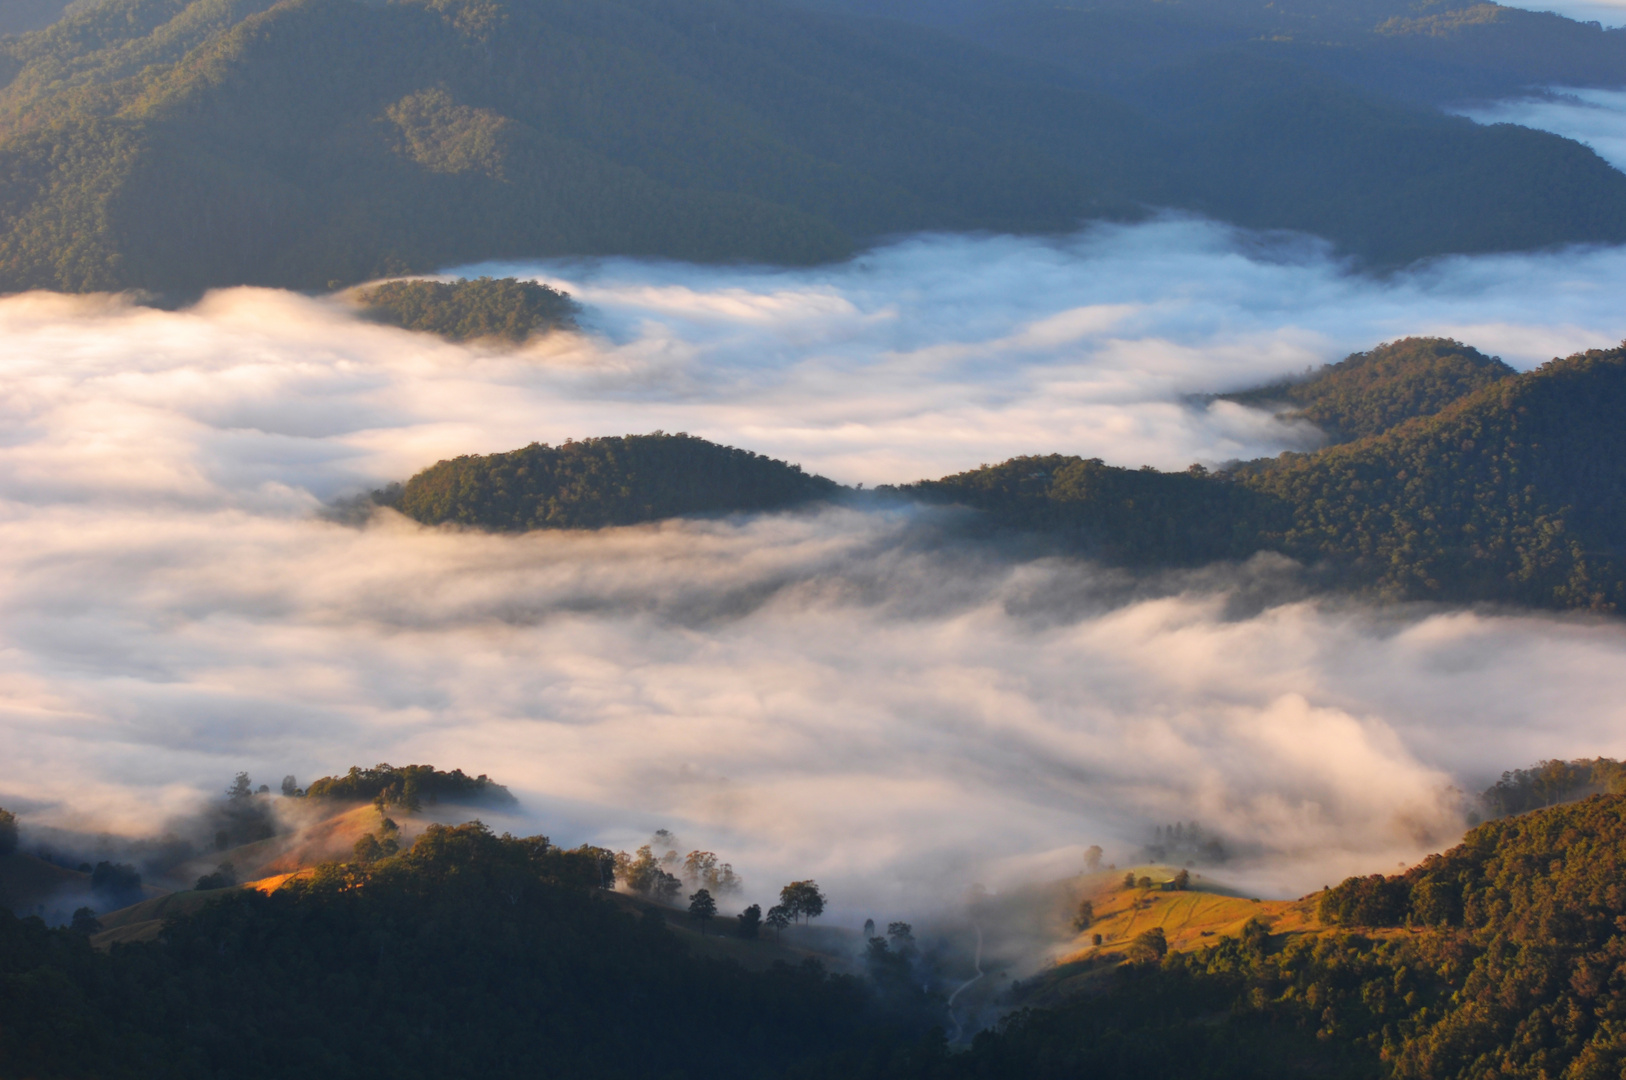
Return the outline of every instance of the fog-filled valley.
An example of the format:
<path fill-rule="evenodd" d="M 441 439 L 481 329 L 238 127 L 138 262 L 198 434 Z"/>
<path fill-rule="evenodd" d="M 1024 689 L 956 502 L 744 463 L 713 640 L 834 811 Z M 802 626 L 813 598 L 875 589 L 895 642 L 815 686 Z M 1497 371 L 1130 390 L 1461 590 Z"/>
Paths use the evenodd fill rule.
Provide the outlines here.
<path fill-rule="evenodd" d="M 976 883 L 996 888 L 1076 864 L 1090 843 L 1130 858 L 1157 822 L 1198 819 L 1228 843 L 1235 883 L 1281 896 L 1435 851 L 1459 836 L 1473 808 L 1461 795 L 1540 758 L 1618 754 L 1623 636 L 1616 622 L 1326 600 L 1283 558 L 1139 576 L 971 528 L 965 512 L 886 499 L 578 533 L 491 536 L 421 527 L 384 509 L 364 518 L 347 499 L 449 455 L 619 431 L 682 430 L 783 457 L 849 484 L 904 481 L 1057 447 L 1170 470 L 1315 444 L 1315 429 L 1201 394 L 1264 383 L 1408 331 L 1458 336 L 1521 366 L 1626 333 L 1609 285 L 1623 256 L 1614 250 L 1451 260 L 1383 280 L 1351 275 L 1311 243 L 1248 237 L 1185 219 L 1056 240 L 916 238 L 819 271 L 712 269 L 623 261 L 477 269 L 540 274 L 582 302 L 584 333 L 553 333 L 518 349 L 450 342 L 366 323 L 342 300 L 234 290 L 176 312 L 32 293 L 0 302 L 10 355 L 5 483 L 7 806 L 40 825 L 141 835 L 236 771 L 308 777 L 355 762 L 423 760 L 499 776 L 552 836 L 625 847 L 662 826 L 728 851 L 754 882 L 816 872 L 842 913 L 923 905 Z"/>
<path fill-rule="evenodd" d="M 0 5 L 0 1080 L 332 1076 L 936 1080 L 1052 1080 L 1168 1074 L 1200 1079 L 1591 1080 L 1620 1074 L 1626 1054 L 1626 174 L 1626 0 L 1519 6 L 1404 0 L 24 0 Z"/>

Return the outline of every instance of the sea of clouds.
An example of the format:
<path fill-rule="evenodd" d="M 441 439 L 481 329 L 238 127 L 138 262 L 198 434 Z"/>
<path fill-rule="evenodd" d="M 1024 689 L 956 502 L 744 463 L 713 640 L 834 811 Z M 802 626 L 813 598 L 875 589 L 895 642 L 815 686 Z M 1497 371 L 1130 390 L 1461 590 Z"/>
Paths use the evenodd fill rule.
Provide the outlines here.
<path fill-rule="evenodd" d="M 1226 838 L 1237 858 L 1223 874 L 1262 892 L 1296 895 L 1351 872 L 1381 870 L 1453 843 L 1465 825 L 1460 794 L 1545 756 L 1626 755 L 1626 629 L 1613 621 L 1306 601 L 1281 559 L 1152 580 L 967 536 L 962 514 L 880 502 L 577 534 L 496 536 L 423 528 L 386 511 L 360 526 L 334 519 L 332 504 L 448 456 L 600 434 L 678 429 L 789 459 L 850 484 L 913 481 L 1024 453 L 1059 451 L 1172 469 L 1310 445 L 1315 433 L 1199 395 L 1257 384 L 1408 333 L 1454 335 L 1521 367 L 1626 336 L 1626 251 L 1606 249 L 1442 260 L 1387 279 L 1358 276 L 1313 243 L 1172 218 L 1063 238 L 913 237 L 825 269 L 705 268 L 625 260 L 474 267 L 550 280 L 584 301 L 586 330 L 513 351 L 454 344 L 363 322 L 343 300 L 243 288 L 170 313 L 107 299 L 30 294 L 0 301 L 0 802 L 33 824 L 136 834 L 220 791 L 238 768 L 269 784 L 390 760 L 485 772 L 516 790 L 531 827 L 562 841 L 634 847 L 661 826 L 734 862 L 758 900 L 792 877 L 817 877 L 841 918 L 908 913 L 965 889 L 1075 871 L 1089 843 L 1126 863 L 1156 823 L 1195 819 Z"/>

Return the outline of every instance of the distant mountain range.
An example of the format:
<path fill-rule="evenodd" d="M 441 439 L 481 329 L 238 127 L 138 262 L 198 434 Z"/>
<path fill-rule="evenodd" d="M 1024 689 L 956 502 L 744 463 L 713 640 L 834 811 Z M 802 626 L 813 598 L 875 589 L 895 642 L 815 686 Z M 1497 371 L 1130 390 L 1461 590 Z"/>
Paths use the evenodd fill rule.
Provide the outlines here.
<path fill-rule="evenodd" d="M 1626 37 L 1577 23 L 1485 5 L 1183 3 L 951 4 L 818 11 L 760 0 L 111 0 L 81 3 L 45 31 L 0 40 L 0 289 L 142 289 L 175 296 L 240 282 L 317 289 L 484 258 L 608 253 L 798 263 L 835 259 L 888 234 L 920 229 L 1069 230 L 1085 220 L 1180 207 L 1253 228 L 1306 230 L 1379 267 L 1435 254 L 1626 240 L 1626 177 L 1579 143 L 1508 125 L 1484 127 L 1435 109 L 1442 99 L 1516 91 L 1532 82 L 1626 83 Z"/>

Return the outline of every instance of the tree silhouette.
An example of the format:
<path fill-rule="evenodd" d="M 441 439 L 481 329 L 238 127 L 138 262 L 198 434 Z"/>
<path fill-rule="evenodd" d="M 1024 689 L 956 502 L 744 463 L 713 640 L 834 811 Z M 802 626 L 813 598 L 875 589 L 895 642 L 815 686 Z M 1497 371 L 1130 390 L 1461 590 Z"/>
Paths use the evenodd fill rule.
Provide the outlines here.
<path fill-rule="evenodd" d="M 690 917 L 700 922 L 704 935 L 708 923 L 716 915 L 717 907 L 716 902 L 709 891 L 703 888 L 690 896 L 688 911 Z"/>
<path fill-rule="evenodd" d="M 791 916 L 782 905 L 775 905 L 770 908 L 763 921 L 775 931 L 776 941 L 783 929 L 791 924 Z"/>
<path fill-rule="evenodd" d="M 226 790 L 226 794 L 229 799 L 238 800 L 249 798 L 253 793 L 253 786 L 249 774 L 245 771 L 237 773 L 230 787 Z"/>
<path fill-rule="evenodd" d="M 810 921 L 823 914 L 826 898 L 814 880 L 793 882 L 782 888 L 780 895 L 781 906 L 796 920 L 806 919 Z"/>
<path fill-rule="evenodd" d="M 762 918 L 762 912 L 759 904 L 751 904 L 737 915 L 739 937 L 746 939 L 756 939 L 759 935 Z"/>
<path fill-rule="evenodd" d="M 1086 870 L 1093 873 L 1099 869 L 1104 853 L 1102 848 L 1098 845 L 1093 845 L 1085 851 L 1085 862 Z"/>

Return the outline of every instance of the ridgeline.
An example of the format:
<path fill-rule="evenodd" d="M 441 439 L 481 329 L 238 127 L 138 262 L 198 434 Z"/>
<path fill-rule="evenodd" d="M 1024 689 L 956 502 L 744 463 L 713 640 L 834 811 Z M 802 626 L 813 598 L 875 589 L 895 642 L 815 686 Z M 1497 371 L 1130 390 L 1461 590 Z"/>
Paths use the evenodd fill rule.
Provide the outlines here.
<path fill-rule="evenodd" d="M 1135 217 L 1156 206 L 1192 210 L 1252 228 L 1308 230 L 1372 264 L 1395 265 L 1428 255 L 1626 240 L 1626 178 L 1586 146 L 1547 133 L 1447 116 L 1404 73 L 1430 72 L 1484 89 L 1476 73 L 1515 70 L 1553 82 L 1621 81 L 1626 62 L 1618 37 L 1552 16 L 1525 20 L 1485 4 L 1413 29 L 1407 4 L 1375 4 L 1340 45 L 1261 31 L 1257 11 L 1239 20 L 1221 4 L 1066 7 L 969 3 L 971 21 L 944 27 L 742 0 L 279 0 L 108 0 L 80 5 L 43 31 L 0 39 L 0 291 L 142 289 L 177 299 L 214 285 L 255 284 L 321 289 L 492 258 L 614 254 L 797 264 L 839 259 L 877 238 L 915 230 L 1072 231 L 1083 219 Z"/>
<path fill-rule="evenodd" d="M 1267 388 L 1241 398 L 1303 395 L 1304 412 L 1328 416 L 1340 429 L 1371 433 L 1315 452 L 1245 463 L 1215 475 L 1196 467 L 1185 475 L 1117 468 L 1077 457 L 1028 457 L 900 489 L 928 501 L 962 503 L 1014 528 L 1052 532 L 1078 551 L 1136 566 L 1193 565 L 1274 550 L 1307 563 L 1325 584 L 1394 599 L 1508 603 L 1544 607 L 1618 612 L 1626 599 L 1626 376 L 1626 348 L 1588 351 L 1519 375 L 1455 343 L 1412 340 L 1354 356 L 1298 386 Z"/>

